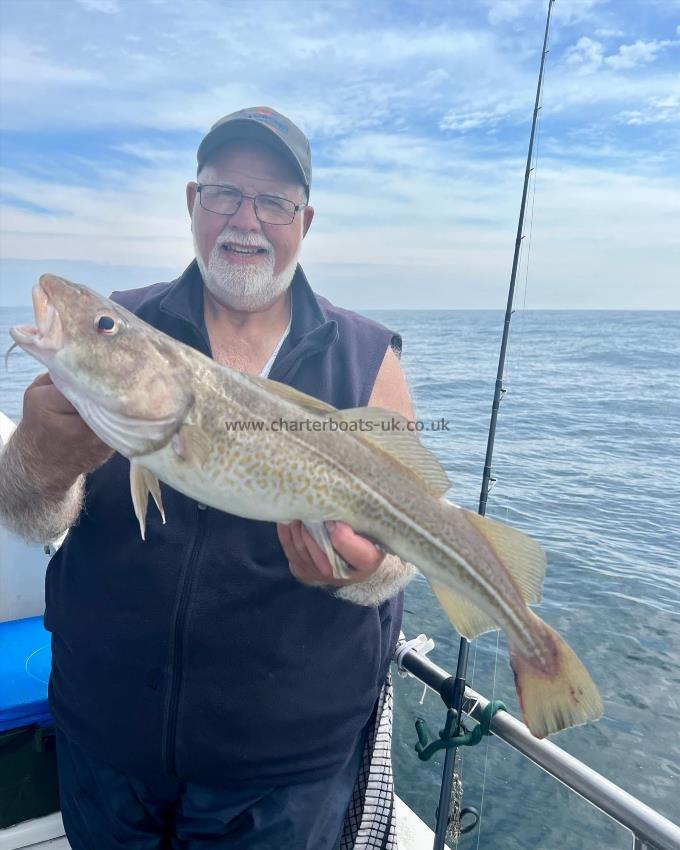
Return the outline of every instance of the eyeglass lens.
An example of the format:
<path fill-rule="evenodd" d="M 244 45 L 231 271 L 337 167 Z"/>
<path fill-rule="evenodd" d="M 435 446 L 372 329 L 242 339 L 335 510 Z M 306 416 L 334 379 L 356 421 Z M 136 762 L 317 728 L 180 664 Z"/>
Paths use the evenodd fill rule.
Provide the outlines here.
<path fill-rule="evenodd" d="M 272 195 L 261 194 L 254 197 L 245 195 L 235 188 L 212 185 L 205 185 L 200 187 L 200 203 L 206 210 L 223 215 L 233 215 L 239 208 L 244 198 L 254 199 L 255 212 L 259 220 L 264 223 L 279 224 L 287 224 L 293 221 L 295 213 L 295 204 L 290 200 Z"/>

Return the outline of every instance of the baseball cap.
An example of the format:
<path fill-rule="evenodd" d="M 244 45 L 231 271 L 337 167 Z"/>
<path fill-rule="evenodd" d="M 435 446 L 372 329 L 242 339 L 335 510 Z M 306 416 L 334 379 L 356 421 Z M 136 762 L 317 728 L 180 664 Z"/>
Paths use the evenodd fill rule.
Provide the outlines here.
<path fill-rule="evenodd" d="M 279 151 L 295 168 L 302 180 L 308 197 L 311 184 L 311 153 L 309 141 L 302 131 L 288 118 L 270 107 L 258 106 L 240 110 L 222 117 L 210 129 L 199 145 L 197 156 L 199 170 L 209 156 L 228 141 L 235 139 L 257 139 Z"/>

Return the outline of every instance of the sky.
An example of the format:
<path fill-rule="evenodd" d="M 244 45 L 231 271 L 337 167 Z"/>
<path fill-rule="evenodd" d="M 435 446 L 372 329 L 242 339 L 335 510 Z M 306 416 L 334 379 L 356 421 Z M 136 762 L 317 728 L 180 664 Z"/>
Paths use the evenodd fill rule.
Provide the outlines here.
<path fill-rule="evenodd" d="M 322 0 L 232 2 L 223 0 L 0 0 L 0 305 L 30 305 L 30 288 L 41 272 L 59 273 L 104 292 L 175 278 L 193 257 L 184 186 L 195 175 L 195 151 L 206 130 L 221 116 L 247 106 L 268 105 L 290 116 L 312 142 L 314 220 L 300 258 L 316 291 L 349 308 L 503 309 L 506 299 L 548 0 Z M 518 283 L 522 303 L 530 309 L 680 309 L 680 0 L 557 0 L 554 6 L 541 113 Z"/>

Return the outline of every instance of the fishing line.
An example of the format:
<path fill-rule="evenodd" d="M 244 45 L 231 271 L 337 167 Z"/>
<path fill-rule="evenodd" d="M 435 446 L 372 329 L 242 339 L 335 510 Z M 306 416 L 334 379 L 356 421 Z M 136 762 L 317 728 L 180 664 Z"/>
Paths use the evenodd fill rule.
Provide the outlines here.
<path fill-rule="evenodd" d="M 509 346 L 511 353 L 507 372 L 508 376 L 508 384 L 512 383 L 511 379 L 520 374 L 525 334 L 525 320 L 528 286 L 529 272 L 533 235 L 535 205 L 538 165 L 540 158 L 542 123 L 542 104 L 546 73 L 544 71 L 544 77 L 541 88 L 541 101 L 538 114 L 535 153 L 532 159 L 532 180 L 530 221 L 526 241 L 526 253 L 523 242 L 520 251 L 520 267 L 524 265 L 524 276 L 521 306 L 518 310 L 515 306 L 518 299 L 515 291 L 513 298 L 513 315 L 517 310 L 518 316 L 510 330 L 510 340 L 513 344 Z M 514 437 L 515 422 L 513 428 L 512 436 Z M 517 337 L 517 343 L 513 343 Z"/>
<path fill-rule="evenodd" d="M 483 817 L 485 794 L 486 778 L 488 759 L 489 748 L 491 741 L 491 736 L 486 736 L 484 756 L 481 793 L 477 834 L 476 850 L 479 850 L 481 837 Z M 496 630 L 496 648 L 494 660 L 494 669 L 491 701 L 495 702 L 496 682 L 496 676 L 499 648 L 500 630 Z"/>
<path fill-rule="evenodd" d="M 29 677 L 34 679 L 43 684 L 48 685 L 48 679 L 42 679 L 41 677 L 37 676 L 29 670 L 29 663 L 33 657 L 46 650 L 51 649 L 49 644 L 35 650 L 26 658 L 25 665 L 25 672 Z"/>
<path fill-rule="evenodd" d="M 509 366 L 509 375 L 519 374 L 523 351 L 525 319 L 530 261 L 533 238 L 536 189 L 537 185 L 538 167 L 541 151 L 542 133 L 543 97 L 549 65 L 545 65 L 540 93 L 540 103 L 537 120 L 536 140 L 535 151 L 532 161 L 532 178 L 530 223 L 528 228 L 525 269 L 522 297 L 522 305 L 519 311 L 519 329 L 517 349 Z M 520 263 L 524 262 L 524 243 L 522 243 Z M 517 299 L 517 292 L 513 298 L 513 312 Z M 551 30 L 548 32 L 548 46 L 551 36 Z M 511 333 L 514 339 L 513 329 L 511 329 Z"/>
<path fill-rule="evenodd" d="M 526 250 L 523 241 L 520 251 L 520 268 L 524 265 L 524 277 L 520 299 L 516 291 L 513 298 L 513 316 L 517 314 L 513 324 L 510 329 L 508 348 L 510 355 L 508 359 L 507 378 L 504 382 L 505 393 L 502 400 L 509 400 L 507 387 L 512 386 L 522 373 L 524 346 L 526 331 L 526 315 L 529 273 L 533 233 L 536 189 L 538 165 L 540 153 L 542 105 L 538 116 L 535 155 L 532 159 L 532 178 L 530 222 L 526 238 Z M 517 426 L 517 418 L 510 413 L 509 422 L 509 443 L 513 444 L 516 436 Z M 505 513 L 505 519 L 507 522 L 509 509 L 506 502 Z M 521 305 L 518 309 L 514 304 L 521 299 Z M 543 89 L 543 85 L 541 91 L 541 100 Z"/>
<path fill-rule="evenodd" d="M 526 307 L 530 261 L 533 236 L 535 202 L 538 167 L 542 136 L 543 93 L 545 86 L 545 80 L 548 72 L 544 69 L 544 75 L 541 87 L 540 102 L 540 110 L 538 114 L 535 154 L 533 158 L 532 169 L 533 184 L 532 191 L 530 221 L 528 232 L 525 271 L 522 299 L 522 306 L 519 314 L 520 318 L 517 351 L 508 371 L 512 374 L 519 374 L 523 350 Z M 515 299 L 513 299 L 513 310 Z"/>

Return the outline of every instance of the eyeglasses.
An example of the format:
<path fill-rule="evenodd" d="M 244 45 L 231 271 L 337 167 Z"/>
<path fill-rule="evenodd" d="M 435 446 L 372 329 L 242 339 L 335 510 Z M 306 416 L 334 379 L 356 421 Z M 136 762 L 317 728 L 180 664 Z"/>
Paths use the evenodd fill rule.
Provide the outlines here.
<path fill-rule="evenodd" d="M 255 213 L 260 222 L 275 225 L 286 225 L 292 222 L 297 211 L 305 208 L 307 203 L 297 204 L 285 198 L 268 194 L 259 194 L 255 196 L 246 195 L 234 187 L 219 185 L 210 185 L 198 184 L 197 188 L 201 207 L 206 210 L 215 213 L 228 216 L 233 215 L 238 211 L 244 198 L 253 200 Z"/>

